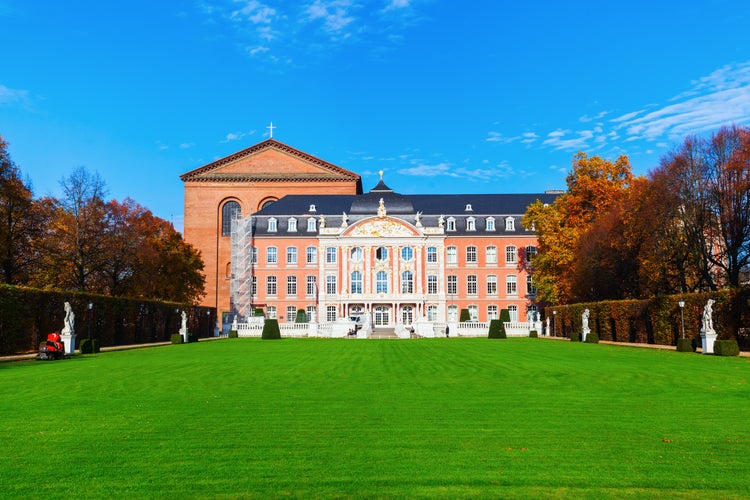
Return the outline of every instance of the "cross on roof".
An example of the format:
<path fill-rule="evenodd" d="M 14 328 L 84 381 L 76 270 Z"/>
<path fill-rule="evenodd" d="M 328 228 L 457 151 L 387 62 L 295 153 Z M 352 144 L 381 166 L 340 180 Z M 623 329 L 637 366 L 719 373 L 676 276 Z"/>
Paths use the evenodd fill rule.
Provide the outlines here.
<path fill-rule="evenodd" d="M 267 127 L 265 128 L 269 129 L 270 133 L 270 138 L 273 138 L 273 129 L 278 127 L 274 127 L 272 122 L 269 123 L 271 124 Z"/>

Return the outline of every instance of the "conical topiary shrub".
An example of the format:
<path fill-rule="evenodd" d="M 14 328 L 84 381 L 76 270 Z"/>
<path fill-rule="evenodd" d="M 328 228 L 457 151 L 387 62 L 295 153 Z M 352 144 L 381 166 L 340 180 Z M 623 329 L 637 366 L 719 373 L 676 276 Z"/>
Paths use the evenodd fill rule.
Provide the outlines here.
<path fill-rule="evenodd" d="M 256 317 L 262 317 L 265 315 L 263 309 L 261 308 L 255 308 L 254 313 L 253 315 Z"/>
<path fill-rule="evenodd" d="M 459 321 L 462 322 L 467 322 L 471 320 L 471 317 L 469 312 L 468 309 L 461 309 L 460 312 L 460 317 Z"/>
<path fill-rule="evenodd" d="M 500 335 L 504 332 L 502 331 L 503 327 L 499 319 L 491 319 L 489 326 L 488 338 L 493 339 L 497 339 L 504 338 Z"/>
<path fill-rule="evenodd" d="M 295 323 L 307 323 L 307 317 L 304 309 L 298 309 L 296 315 L 295 319 Z"/>
<path fill-rule="evenodd" d="M 269 340 L 281 339 L 280 330 L 277 319 L 266 319 L 262 331 L 261 338 Z"/>
<path fill-rule="evenodd" d="M 507 338 L 507 334 L 505 330 L 505 325 L 504 327 L 505 322 L 510 322 L 510 314 L 508 310 L 506 309 L 502 309 L 500 313 L 500 320 L 499 318 L 501 329 L 500 338 L 504 338 L 503 339 Z"/>

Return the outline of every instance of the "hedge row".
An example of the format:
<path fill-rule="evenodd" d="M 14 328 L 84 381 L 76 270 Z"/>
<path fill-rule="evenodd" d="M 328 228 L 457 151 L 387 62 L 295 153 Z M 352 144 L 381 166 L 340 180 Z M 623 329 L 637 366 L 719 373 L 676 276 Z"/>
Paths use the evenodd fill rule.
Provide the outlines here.
<path fill-rule="evenodd" d="M 623 342 L 674 345 L 682 335 L 682 323 L 680 301 L 684 301 L 684 334 L 686 339 L 692 339 L 700 345 L 700 332 L 703 309 L 709 297 L 715 300 L 713 308 L 714 327 L 720 339 L 736 339 L 741 346 L 747 346 L 750 332 L 744 325 L 750 326 L 750 289 L 736 289 L 704 293 L 661 296 L 644 300 L 607 301 L 592 303 L 580 303 L 563 306 L 548 307 L 545 315 L 555 322 L 554 330 L 558 336 L 572 337 L 580 335 L 582 327 L 582 314 L 587 307 L 590 313 L 589 326 L 592 332 L 597 334 L 600 340 Z"/>
<path fill-rule="evenodd" d="M 78 344 L 89 337 L 97 340 L 100 347 L 170 341 L 171 334 L 178 332 L 181 326 L 181 310 L 188 312 L 188 331 L 200 337 L 211 337 L 216 320 L 215 309 L 173 303 L 112 297 L 73 292 L 48 291 L 0 284 L 0 356 L 35 351 L 49 333 L 62 330 L 64 317 L 64 303 L 69 301 L 75 314 L 75 327 Z M 93 309 L 87 309 L 90 302 Z"/>

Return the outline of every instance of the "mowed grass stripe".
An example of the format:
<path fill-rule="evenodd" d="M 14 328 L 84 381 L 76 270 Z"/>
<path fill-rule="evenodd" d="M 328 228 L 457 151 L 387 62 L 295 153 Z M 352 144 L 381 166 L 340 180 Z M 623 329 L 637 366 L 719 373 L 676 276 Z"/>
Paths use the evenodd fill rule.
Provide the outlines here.
<path fill-rule="evenodd" d="M 430 497 L 620 496 L 749 497 L 750 448 L 748 360 L 530 339 L 444 339 L 405 341 L 300 339 L 276 341 L 233 339 L 195 344 L 106 353 L 52 363 L 19 363 L 0 365 L 0 430 L 5 458 L 0 479 L 8 496 L 142 497 Z M 53 470 L 58 481 L 43 480 Z"/>

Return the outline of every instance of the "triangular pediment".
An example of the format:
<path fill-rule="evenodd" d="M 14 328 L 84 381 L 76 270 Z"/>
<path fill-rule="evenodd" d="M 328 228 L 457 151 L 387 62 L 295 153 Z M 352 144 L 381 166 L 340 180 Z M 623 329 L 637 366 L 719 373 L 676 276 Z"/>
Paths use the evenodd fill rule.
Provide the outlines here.
<path fill-rule="evenodd" d="M 302 180 L 330 180 L 360 181 L 359 175 L 286 145 L 273 139 L 269 139 L 251 147 L 198 168 L 182 175 L 181 179 L 186 182 L 217 181 L 274 181 L 287 179 Z"/>

